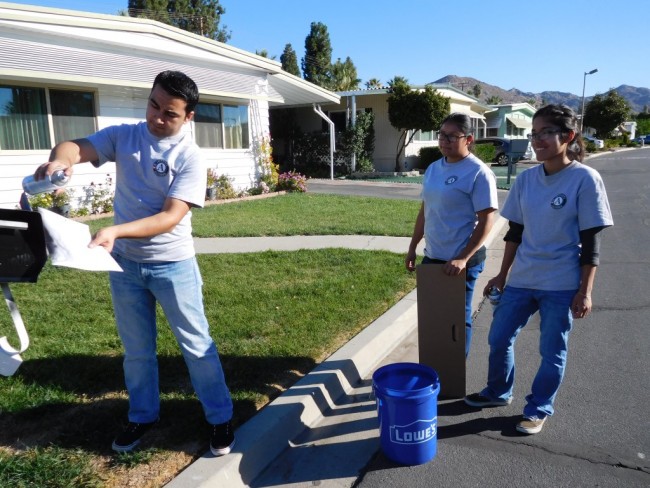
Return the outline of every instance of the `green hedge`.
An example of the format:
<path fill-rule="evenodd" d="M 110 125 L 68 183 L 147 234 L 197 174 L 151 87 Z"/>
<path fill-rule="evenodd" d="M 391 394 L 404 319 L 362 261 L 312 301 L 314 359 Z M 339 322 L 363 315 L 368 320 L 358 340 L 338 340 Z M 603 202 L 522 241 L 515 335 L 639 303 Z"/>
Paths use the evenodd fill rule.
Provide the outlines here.
<path fill-rule="evenodd" d="M 419 159 L 419 169 L 425 170 L 430 164 L 442 158 L 442 154 L 439 148 L 434 146 L 430 146 L 421 148 L 418 155 Z"/>
<path fill-rule="evenodd" d="M 491 144 L 475 144 L 472 151 L 477 157 L 487 164 L 490 164 L 494 160 L 496 153 L 495 147 Z"/>

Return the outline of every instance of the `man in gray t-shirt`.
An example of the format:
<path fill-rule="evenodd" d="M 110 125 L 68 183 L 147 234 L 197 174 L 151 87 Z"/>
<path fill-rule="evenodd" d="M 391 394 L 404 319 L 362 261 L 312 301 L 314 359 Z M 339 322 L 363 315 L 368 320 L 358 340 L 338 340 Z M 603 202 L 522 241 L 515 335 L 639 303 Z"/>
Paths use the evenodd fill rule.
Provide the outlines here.
<path fill-rule="evenodd" d="M 137 446 L 142 436 L 158 421 L 160 408 L 156 346 L 156 303 L 160 304 L 182 351 L 195 390 L 211 428 L 210 448 L 216 456 L 229 453 L 235 442 L 231 424 L 233 407 L 216 346 L 209 333 L 209 327 L 203 308 L 202 281 L 195 256 L 191 232 L 191 208 L 203 206 L 206 183 L 206 172 L 199 149 L 183 128 L 192 119 L 198 99 L 198 87 L 189 77 L 177 71 L 164 71 L 156 77 L 149 97 L 145 123 L 108 127 L 84 139 L 63 142 L 52 149 L 49 162 L 36 169 L 37 180 L 61 168 L 70 176 L 74 164 L 90 162 L 97 166 L 113 160 L 117 167 L 114 225 L 99 229 L 89 246 L 101 246 L 111 253 L 124 272 L 110 272 L 110 281 L 117 328 L 124 347 L 124 375 L 129 397 L 128 425 L 114 440 L 112 447 L 117 452 L 129 452 Z"/>

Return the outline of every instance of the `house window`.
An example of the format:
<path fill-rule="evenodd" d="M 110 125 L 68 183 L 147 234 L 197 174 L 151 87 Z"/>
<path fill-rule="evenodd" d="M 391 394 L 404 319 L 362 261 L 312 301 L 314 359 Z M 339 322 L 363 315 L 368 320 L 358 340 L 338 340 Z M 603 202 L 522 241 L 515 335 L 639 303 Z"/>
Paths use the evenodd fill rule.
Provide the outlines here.
<path fill-rule="evenodd" d="M 94 96 L 91 92 L 0 85 L 0 150 L 43 150 L 52 148 L 52 135 L 55 144 L 66 140 L 84 137 L 96 131 L 95 121 Z M 47 116 L 51 114 L 51 128 Z M 50 99 L 49 110 L 47 100 L 48 94 Z"/>
<path fill-rule="evenodd" d="M 486 137 L 494 137 L 498 136 L 498 128 L 488 128 L 486 132 Z"/>
<path fill-rule="evenodd" d="M 241 149 L 246 149 L 250 147 L 249 138 L 248 106 L 244 105 L 238 106 L 203 103 L 198 103 L 195 109 L 194 124 L 196 141 L 199 147 L 210 148 Z"/>
<path fill-rule="evenodd" d="M 413 138 L 413 141 L 418 142 L 431 142 L 437 140 L 437 136 L 436 131 L 425 131 L 417 130 Z"/>
<path fill-rule="evenodd" d="M 59 90 L 49 89 L 50 101 L 55 141 L 55 144 L 63 141 L 82 138 L 94 133 L 96 129 L 95 123 L 94 100 L 94 93 L 69 90 Z"/>
<path fill-rule="evenodd" d="M 224 105 L 224 122 L 225 144 L 226 149 L 241 149 L 249 147 L 248 110 L 248 106 L 232 106 Z"/>
<path fill-rule="evenodd" d="M 223 134 L 221 112 L 221 106 L 214 104 L 198 103 L 195 108 L 194 122 L 196 143 L 201 147 L 208 148 L 223 148 Z"/>

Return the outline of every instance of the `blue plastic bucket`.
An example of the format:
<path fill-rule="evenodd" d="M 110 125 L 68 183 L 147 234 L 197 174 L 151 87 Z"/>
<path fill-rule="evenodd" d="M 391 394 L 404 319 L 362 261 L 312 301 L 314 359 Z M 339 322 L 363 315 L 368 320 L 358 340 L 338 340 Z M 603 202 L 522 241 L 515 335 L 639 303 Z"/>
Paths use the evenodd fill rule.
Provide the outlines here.
<path fill-rule="evenodd" d="M 381 448 L 386 456 L 395 462 L 407 465 L 414 465 L 426 463 L 435 457 L 437 450 L 437 397 L 441 386 L 437 373 L 430 367 L 415 363 L 394 363 L 379 368 L 373 375 L 373 389 L 375 394 L 378 412 Z"/>

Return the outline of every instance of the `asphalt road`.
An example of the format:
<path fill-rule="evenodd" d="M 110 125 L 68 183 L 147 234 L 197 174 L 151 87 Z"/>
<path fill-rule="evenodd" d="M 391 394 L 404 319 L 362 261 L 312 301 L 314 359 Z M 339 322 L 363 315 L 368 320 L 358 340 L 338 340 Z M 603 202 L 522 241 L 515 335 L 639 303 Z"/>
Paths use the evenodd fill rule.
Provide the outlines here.
<path fill-rule="evenodd" d="M 532 436 L 518 435 L 514 427 L 522 412 L 524 401 L 539 363 L 538 347 L 539 323 L 535 317 L 521 333 L 516 344 L 517 372 L 514 403 L 507 407 L 478 410 L 468 409 L 461 400 L 439 401 L 438 455 L 428 464 L 408 467 L 397 465 L 378 452 L 354 486 L 362 488 L 475 486 L 483 488 L 508 486 L 541 487 L 650 487 L 650 336 L 648 329 L 650 301 L 646 280 L 650 272 L 650 148 L 612 153 L 590 159 L 588 163 L 603 175 L 616 226 L 604 231 L 600 264 L 593 293 L 594 311 L 587 319 L 576 321 L 571 335 L 568 363 L 563 385 L 556 400 L 556 414 L 547 421 L 542 433 Z M 472 353 L 468 361 L 468 391 L 479 391 L 485 383 L 488 349 L 487 340 L 491 311 L 484 307 L 476 318 Z"/>

